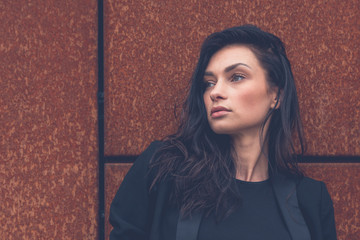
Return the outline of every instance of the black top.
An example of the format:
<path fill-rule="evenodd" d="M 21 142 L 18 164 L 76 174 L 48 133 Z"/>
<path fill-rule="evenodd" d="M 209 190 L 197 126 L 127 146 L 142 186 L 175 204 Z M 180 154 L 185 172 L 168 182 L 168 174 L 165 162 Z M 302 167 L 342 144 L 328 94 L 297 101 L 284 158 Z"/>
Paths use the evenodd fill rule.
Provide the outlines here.
<path fill-rule="evenodd" d="M 281 215 L 280 211 L 278 207 L 270 180 L 259 182 L 248 182 L 235 180 L 243 203 L 228 217 L 217 223 L 214 213 L 207 217 L 203 216 L 198 233 L 198 240 L 264 240 L 289 240 L 291 239 Z M 175 239 L 176 228 L 179 214 L 178 209 L 168 202 L 164 205 L 163 214 L 163 226 L 161 232 L 163 239 Z"/>
<path fill-rule="evenodd" d="M 198 238 L 200 240 L 239 240 L 261 240 L 265 239 L 270 240 L 290 240 L 290 237 L 283 220 L 274 195 L 270 180 L 259 182 L 247 182 L 235 180 L 242 198 L 242 204 L 231 215 L 220 222 L 216 223 L 214 215 L 211 215 L 203 218 L 200 226 Z"/>

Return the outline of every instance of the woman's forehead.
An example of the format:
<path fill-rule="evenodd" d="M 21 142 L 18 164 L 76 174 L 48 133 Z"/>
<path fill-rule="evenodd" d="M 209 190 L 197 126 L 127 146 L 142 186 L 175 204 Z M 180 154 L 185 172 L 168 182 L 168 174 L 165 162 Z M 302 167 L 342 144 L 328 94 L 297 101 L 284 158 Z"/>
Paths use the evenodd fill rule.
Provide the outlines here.
<path fill-rule="evenodd" d="M 255 69 L 259 66 L 259 62 L 256 56 L 253 52 L 248 46 L 240 45 L 230 45 L 223 48 L 218 51 L 211 57 L 207 66 L 205 70 L 206 72 L 211 71 L 222 71 L 231 66 L 235 64 L 239 64 L 243 66 L 246 66 L 251 69 Z"/>

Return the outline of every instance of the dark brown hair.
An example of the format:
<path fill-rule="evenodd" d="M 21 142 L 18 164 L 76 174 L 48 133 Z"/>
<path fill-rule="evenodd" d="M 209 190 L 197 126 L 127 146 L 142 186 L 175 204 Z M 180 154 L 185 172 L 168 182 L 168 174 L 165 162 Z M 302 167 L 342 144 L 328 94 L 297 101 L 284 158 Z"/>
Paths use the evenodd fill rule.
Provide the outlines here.
<path fill-rule="evenodd" d="M 198 62 L 191 80 L 191 86 L 182 111 L 181 123 L 176 133 L 165 138 L 164 144 L 152 160 L 150 167 L 157 170 L 151 187 L 162 181 L 171 181 L 173 185 L 171 196 L 172 201 L 179 206 L 183 215 L 188 215 L 197 211 L 202 211 L 207 214 L 214 212 L 219 220 L 234 210 L 241 200 L 234 185 L 236 169 L 231 153 L 232 149 L 230 136 L 215 134 L 209 126 L 203 99 L 204 88 L 203 79 L 205 70 L 212 56 L 218 51 L 226 46 L 237 44 L 248 46 L 253 52 L 266 72 L 268 81 L 271 86 L 277 86 L 279 90 L 278 97 L 281 103 L 279 107 L 269 112 L 263 125 L 262 132 L 266 122 L 270 120 L 269 127 L 266 137 L 268 146 L 269 174 L 283 173 L 300 176 L 302 175 L 296 164 L 296 157 L 295 146 L 292 135 L 295 131 L 300 147 L 301 155 L 304 150 L 302 128 L 299 111 L 296 89 L 290 64 L 286 55 L 284 46 L 279 38 L 252 25 L 246 25 L 227 29 L 223 31 L 214 33 L 207 37 L 202 46 Z"/>

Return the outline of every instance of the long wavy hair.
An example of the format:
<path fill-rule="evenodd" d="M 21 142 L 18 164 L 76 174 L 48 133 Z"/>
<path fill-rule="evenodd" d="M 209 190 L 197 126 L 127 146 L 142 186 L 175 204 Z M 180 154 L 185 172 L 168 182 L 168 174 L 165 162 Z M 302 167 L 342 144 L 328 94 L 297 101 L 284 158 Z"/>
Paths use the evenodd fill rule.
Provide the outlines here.
<path fill-rule="evenodd" d="M 156 168 L 156 173 L 150 188 L 162 181 L 171 181 L 173 185 L 171 195 L 171 201 L 177 204 L 183 215 L 190 215 L 194 212 L 201 211 L 207 214 L 215 213 L 217 219 L 221 219 L 230 213 L 242 202 L 235 186 L 235 176 L 236 172 L 235 163 L 232 156 L 233 148 L 230 137 L 226 135 L 220 135 L 213 132 L 209 125 L 203 98 L 205 88 L 203 80 L 205 70 L 212 56 L 218 51 L 226 46 L 238 44 L 249 47 L 255 55 L 265 71 L 269 85 L 278 87 L 278 107 L 269 111 L 263 124 L 261 136 L 264 131 L 265 122 L 270 121 L 263 143 L 267 144 L 270 176 L 279 173 L 303 176 L 296 163 L 296 155 L 302 155 L 304 151 L 304 145 L 302 128 L 295 85 L 290 63 L 287 57 L 283 43 L 279 38 L 252 25 L 246 25 L 227 29 L 214 33 L 207 37 L 202 45 L 198 62 L 191 79 L 191 85 L 186 99 L 183 106 L 180 125 L 176 133 L 165 138 L 161 147 L 151 161 L 150 169 Z M 294 141 L 295 136 L 299 141 Z M 294 146 L 296 142 L 299 147 Z"/>

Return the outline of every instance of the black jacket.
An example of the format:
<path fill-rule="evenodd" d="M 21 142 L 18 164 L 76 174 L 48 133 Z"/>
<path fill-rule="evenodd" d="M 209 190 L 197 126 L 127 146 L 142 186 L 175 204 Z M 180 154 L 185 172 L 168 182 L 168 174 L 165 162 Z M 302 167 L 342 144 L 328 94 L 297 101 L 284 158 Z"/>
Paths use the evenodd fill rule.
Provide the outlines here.
<path fill-rule="evenodd" d="M 187 239 L 185 240 L 196 239 L 197 229 L 201 220 L 201 216 L 194 217 L 194 219 L 184 220 L 178 220 L 177 224 L 177 229 L 163 229 L 164 215 L 166 211 L 167 201 L 171 185 L 166 183 L 161 184 L 153 191 L 149 193 L 149 188 L 152 177 L 148 173 L 148 167 L 149 161 L 155 152 L 161 144 L 161 142 L 153 142 L 140 156 L 129 171 L 121 185 L 111 205 L 110 212 L 110 223 L 114 226 L 110 236 L 110 240 L 163 240 L 163 231 L 168 231 L 173 232 L 174 240 Z M 271 176 L 272 184 L 277 201 L 289 232 L 293 240 L 336 240 L 336 236 L 333 205 L 329 194 L 324 183 L 305 177 L 301 179 L 290 178 L 282 175 Z M 186 231 L 185 235 L 181 234 Z"/>

